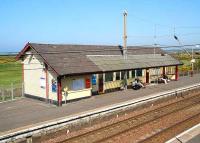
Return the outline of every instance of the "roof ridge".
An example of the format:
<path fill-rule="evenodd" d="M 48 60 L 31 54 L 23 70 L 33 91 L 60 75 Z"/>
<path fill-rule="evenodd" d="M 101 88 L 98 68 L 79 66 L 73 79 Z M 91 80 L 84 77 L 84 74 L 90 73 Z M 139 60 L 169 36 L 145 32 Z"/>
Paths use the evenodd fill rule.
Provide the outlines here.
<path fill-rule="evenodd" d="M 35 45 L 42 45 L 57 46 L 76 46 L 91 47 L 116 47 L 120 48 L 118 47 L 124 47 L 121 45 L 99 45 L 95 44 L 97 45 L 93 44 L 66 44 L 60 43 L 62 44 L 50 43 L 37 43 L 31 42 L 28 44 Z M 153 47 L 147 46 L 136 46 L 130 45 L 126 47 L 129 47 L 127 48 L 134 49 L 149 49 L 154 48 L 161 49 L 160 47 L 156 47 L 152 46 Z"/>
<path fill-rule="evenodd" d="M 119 47 L 122 45 L 102 45 L 88 44 L 66 44 L 60 43 L 62 44 L 50 43 L 38 43 L 30 42 L 29 44 L 35 45 L 33 44 L 38 45 L 46 45 L 59 46 L 89 46 L 93 47 L 92 46 L 104 47 L 108 46 L 106 47 Z"/>

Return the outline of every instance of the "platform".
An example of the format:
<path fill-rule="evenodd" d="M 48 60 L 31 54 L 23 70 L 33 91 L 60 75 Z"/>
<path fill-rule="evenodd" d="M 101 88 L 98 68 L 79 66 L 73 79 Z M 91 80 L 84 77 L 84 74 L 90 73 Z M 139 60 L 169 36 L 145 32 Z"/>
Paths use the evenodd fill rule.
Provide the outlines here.
<path fill-rule="evenodd" d="M 167 143 L 200 143 L 200 124 L 197 124 L 197 125 L 187 130 L 173 138 L 166 142 Z"/>
<path fill-rule="evenodd" d="M 152 86 L 148 86 L 147 88 L 135 91 L 136 90 L 129 89 L 125 91 L 119 91 L 105 94 L 91 97 L 91 98 L 80 100 L 75 102 L 69 103 L 60 107 L 35 100 L 27 98 L 25 98 L 11 102 L 3 103 L 0 104 L 0 135 L 11 130 L 15 130 L 15 131 L 29 127 L 42 122 L 47 122 L 50 120 L 55 120 L 58 118 L 80 114 L 87 111 L 87 112 L 115 104 L 131 100 L 135 100 L 144 98 L 151 94 L 152 95 L 171 90 L 178 88 L 200 83 L 200 75 L 198 74 L 193 77 L 180 77 L 179 81 L 172 81 L 168 84 L 161 84 Z"/>

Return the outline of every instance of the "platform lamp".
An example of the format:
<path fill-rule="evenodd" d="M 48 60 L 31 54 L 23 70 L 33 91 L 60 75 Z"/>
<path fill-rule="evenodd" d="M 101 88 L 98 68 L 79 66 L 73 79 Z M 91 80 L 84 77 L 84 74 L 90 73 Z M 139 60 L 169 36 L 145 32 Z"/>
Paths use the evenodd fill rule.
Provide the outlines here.
<path fill-rule="evenodd" d="M 195 44 L 195 48 L 199 48 L 200 46 L 198 43 L 196 46 Z M 195 59 L 194 57 L 194 62 L 196 62 Z M 192 56 L 193 54 L 194 50 L 193 52 L 192 50 Z"/>

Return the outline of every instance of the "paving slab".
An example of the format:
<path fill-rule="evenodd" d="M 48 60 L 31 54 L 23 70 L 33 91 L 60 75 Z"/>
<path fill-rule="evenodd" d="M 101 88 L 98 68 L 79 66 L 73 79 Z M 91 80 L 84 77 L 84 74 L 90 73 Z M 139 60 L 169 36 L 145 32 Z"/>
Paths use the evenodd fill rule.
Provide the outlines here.
<path fill-rule="evenodd" d="M 198 124 L 189 129 L 185 131 L 173 138 L 166 142 L 167 143 L 200 143 L 200 124 Z"/>
<path fill-rule="evenodd" d="M 4 103 L 0 103 L 0 134 L 7 131 L 33 125 L 37 123 L 44 122 L 49 120 L 53 120 L 59 118 L 72 115 L 102 107 L 135 99 L 147 96 L 151 94 L 155 94 L 169 90 L 171 90 L 182 87 L 188 86 L 193 84 L 200 83 L 200 75 L 198 73 L 192 77 L 180 77 L 179 81 L 172 81 L 168 84 L 161 84 L 152 86 L 148 86 L 147 88 L 135 91 L 136 90 L 129 89 L 124 91 L 120 91 L 94 96 L 90 98 L 81 100 L 74 102 L 68 103 L 60 107 L 54 106 L 56 105 L 47 104 L 43 102 L 28 98 L 24 98 L 11 102 Z"/>
<path fill-rule="evenodd" d="M 185 143 L 200 143 L 200 132 L 199 135 L 198 135 L 194 137 Z"/>

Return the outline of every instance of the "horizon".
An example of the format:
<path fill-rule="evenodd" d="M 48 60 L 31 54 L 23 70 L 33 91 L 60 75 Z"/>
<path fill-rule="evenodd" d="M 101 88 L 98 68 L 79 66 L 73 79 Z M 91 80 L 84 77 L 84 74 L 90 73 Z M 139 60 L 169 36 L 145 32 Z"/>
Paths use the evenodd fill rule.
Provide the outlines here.
<path fill-rule="evenodd" d="M 132 0 L 118 1 L 95 1 L 90 0 L 82 1 L 78 0 L 74 1 L 52 0 L 45 0 L 41 1 L 37 0 L 32 0 L 28 1 L 24 0 L 19 1 L 15 0 L 2 1 L 0 7 L 0 15 L 1 19 L 0 28 L 1 31 L 0 36 L 0 52 L 18 52 L 24 47 L 27 42 L 54 44 L 72 44 L 95 45 L 122 45 L 123 39 L 122 40 L 123 30 L 123 11 L 128 10 L 127 23 L 127 33 L 128 37 L 127 41 L 127 45 L 131 46 L 160 44 L 163 45 L 178 45 L 178 42 L 173 39 L 173 34 L 177 35 L 182 45 L 183 44 L 195 44 L 199 43 L 200 35 L 200 29 L 198 15 L 198 6 L 200 3 L 198 0 L 190 0 L 192 1 L 183 0 L 165 1 L 165 3 L 161 0 L 141 1 L 137 0 L 131 1 Z"/>

